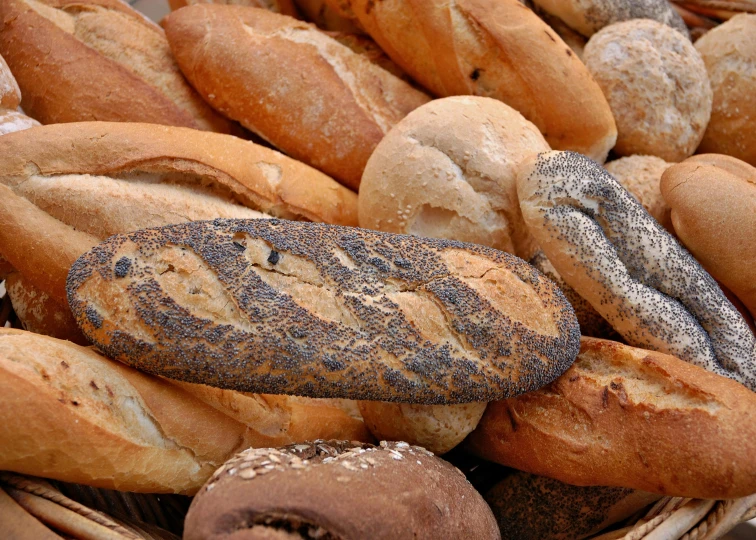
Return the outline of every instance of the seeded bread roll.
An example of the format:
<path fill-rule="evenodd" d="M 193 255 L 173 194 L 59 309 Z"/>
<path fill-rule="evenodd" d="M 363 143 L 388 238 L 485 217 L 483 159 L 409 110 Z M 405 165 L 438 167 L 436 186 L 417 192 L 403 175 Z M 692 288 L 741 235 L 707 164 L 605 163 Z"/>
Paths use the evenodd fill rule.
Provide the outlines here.
<path fill-rule="evenodd" d="M 702 138 L 710 117 L 712 102 L 712 92 L 703 60 L 688 39 L 672 28 L 652 20 L 636 19 L 607 26 L 591 38 L 585 48 L 583 59 L 589 71 L 601 88 L 610 106 L 616 122 L 618 135 L 614 151 L 620 155 L 644 154 L 657 156 L 667 161 L 678 162 L 693 154 Z"/>
<path fill-rule="evenodd" d="M 651 215 L 658 222 L 669 232 L 673 233 L 669 207 L 662 196 L 660 186 L 662 175 L 672 164 L 654 156 L 635 155 L 618 159 L 610 162 L 605 165 L 606 170 L 628 191 L 632 194 Z"/>
<path fill-rule="evenodd" d="M 172 57 L 163 30 L 123 2 L 116 0 L 8 0 L 0 3 L 0 20 L 4 21 L 0 33 L 0 51 L 15 75 L 23 94 L 22 106 L 33 117 L 45 124 L 94 120 L 156 123 L 229 133 L 232 129 L 232 123 L 215 113 L 185 81 Z M 53 80 L 56 91 L 48 91 Z"/>
<path fill-rule="evenodd" d="M 243 391 L 426 404 L 450 404 L 499 399 L 546 385 L 567 368 L 577 352 L 579 329 L 573 312 L 558 288 L 523 261 L 492 249 L 462 243 L 373 232 L 362 229 L 274 220 L 218 220 L 152 229 L 112 237 L 78 260 L 68 276 L 68 301 L 85 336 L 112 357 L 149 372 L 180 380 Z"/>
<path fill-rule="evenodd" d="M 297 10 L 292 0 L 167 0 L 172 11 L 191 5 L 202 4 L 225 4 L 246 6 L 267 9 L 274 12 L 295 17 L 298 15 Z"/>
<path fill-rule="evenodd" d="M 667 170 L 662 178 L 661 189 L 666 200 L 672 208 L 672 222 L 679 239 L 711 275 L 719 280 L 741 300 L 752 314 L 756 316 L 756 222 L 756 168 L 742 161 L 723 155 L 709 154 L 695 156 Z"/>
<path fill-rule="evenodd" d="M 172 13 L 164 22 L 168 39 L 181 69 L 200 94 L 217 110 L 242 124 L 291 156 L 323 171 L 353 189 L 357 189 L 366 162 L 377 144 L 394 124 L 415 108 L 429 101 L 428 96 L 327 36 L 309 24 L 264 10 L 239 6 L 197 5 Z"/>
<path fill-rule="evenodd" d="M 527 258 L 534 251 L 533 240 L 523 222 L 516 191 L 516 177 L 518 164 L 530 155 L 549 150 L 548 145 L 536 127 L 512 108 L 494 99 L 472 96 L 459 96 L 435 100 L 417 109 L 396 125 L 379 144 L 368 162 L 364 172 L 358 200 L 360 226 L 381 231 L 450 239 L 485 245 Z"/>
<path fill-rule="evenodd" d="M 411 538 L 416 539 L 445 539 L 468 538 L 496 540 L 500 538 L 496 524 L 487 505 L 459 470 L 422 448 L 402 442 L 382 442 L 380 447 L 343 441 L 317 441 L 278 448 L 248 450 L 236 456 L 217 471 L 193 501 L 186 518 L 185 540 L 253 538 L 337 538 L 342 540 Z"/>
<path fill-rule="evenodd" d="M 470 403 L 454 405 L 419 405 L 403 403 L 393 403 L 374 401 L 359 401 L 359 410 L 368 428 L 377 440 L 401 440 L 421 446 L 439 455 L 444 454 L 458 445 L 477 425 L 486 408 L 487 403 Z"/>
<path fill-rule="evenodd" d="M 257 415 L 244 403 L 248 423 L 233 419 L 223 410 L 206 404 L 192 395 L 192 389 L 182 389 L 167 381 L 148 375 L 107 359 L 89 348 L 19 330 L 0 329 L 0 413 L 4 419 L 0 426 L 0 469 L 111 489 L 145 492 L 195 493 L 221 463 L 243 448 L 295 442 L 304 437 L 333 436 L 363 438 L 367 435 L 363 426 L 341 411 L 329 412 L 337 406 L 319 402 L 313 410 L 287 408 L 283 397 L 280 407 L 264 407 Z M 319 411 L 329 420 L 321 423 Z M 265 404 L 265 396 L 257 396 Z"/>
<path fill-rule="evenodd" d="M 470 94 L 498 99 L 512 107 L 536 125 L 552 148 L 578 151 L 603 162 L 616 141 L 616 127 L 606 100 L 583 64 L 559 37 L 531 11 L 516 0 L 458 0 L 452 3 L 445 0 L 328 0 L 329 4 L 347 3 L 363 27 L 388 55 L 414 79 L 439 97 Z"/>
<path fill-rule="evenodd" d="M 527 160 L 518 173 L 518 193 L 524 219 L 541 248 L 562 277 L 606 319 L 630 344 L 667 353 L 744 384 L 756 391 L 756 339 L 739 313 L 725 297 L 715 281 L 685 249 L 681 247 L 605 169 L 585 156 L 569 152 L 549 152 Z"/>
<path fill-rule="evenodd" d="M 634 19 L 650 19 L 669 26 L 686 36 L 689 36 L 687 27 L 682 19 L 672 7 L 669 0 L 534 0 L 535 5 L 564 21 L 568 25 L 588 38 L 605 27 L 618 22 Z"/>
<path fill-rule="evenodd" d="M 718 153 L 730 155 L 756 166 L 756 139 L 753 135 L 756 131 L 756 14 L 741 14 L 710 31 L 703 37 L 697 41 L 695 47 L 702 56 L 713 90 L 713 104 L 711 117 L 699 148 L 699 153 Z"/>
<path fill-rule="evenodd" d="M 579 540 L 593 535 L 613 524 L 625 519 L 659 499 L 660 495 L 619 487 L 577 487 L 556 480 L 517 471 L 498 483 L 485 494 L 484 498 L 491 508 L 498 523 L 503 540 Z"/>
<path fill-rule="evenodd" d="M 469 446 L 478 456 L 521 470 L 580 486 L 620 486 L 666 495 L 711 499 L 742 497 L 756 492 L 756 475 L 752 456 L 756 454 L 756 425 L 753 421 L 756 394 L 739 384 L 668 355 L 635 348 L 614 342 L 583 337 L 578 359 L 563 376 L 543 389 L 489 405 L 477 429 L 468 437 Z"/>

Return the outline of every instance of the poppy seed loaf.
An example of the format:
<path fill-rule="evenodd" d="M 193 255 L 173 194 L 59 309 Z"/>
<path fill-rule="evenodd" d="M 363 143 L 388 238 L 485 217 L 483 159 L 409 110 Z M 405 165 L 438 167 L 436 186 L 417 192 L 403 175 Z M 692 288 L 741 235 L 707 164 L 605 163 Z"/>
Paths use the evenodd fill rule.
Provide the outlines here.
<path fill-rule="evenodd" d="M 218 220 L 152 229 L 114 236 L 80 258 L 71 269 L 67 285 L 69 303 L 84 335 L 110 356 L 142 370 L 175 379 L 238 390 L 278 394 L 435 404 L 492 401 L 538 388 L 557 378 L 574 361 L 579 345 L 579 327 L 572 309 L 556 285 L 518 258 L 481 246 L 335 226 L 275 220 Z"/>

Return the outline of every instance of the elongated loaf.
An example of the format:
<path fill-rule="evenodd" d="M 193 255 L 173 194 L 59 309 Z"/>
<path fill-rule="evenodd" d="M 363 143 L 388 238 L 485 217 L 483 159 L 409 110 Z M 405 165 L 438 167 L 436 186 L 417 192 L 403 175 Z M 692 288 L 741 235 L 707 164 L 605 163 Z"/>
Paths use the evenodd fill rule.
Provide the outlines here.
<path fill-rule="evenodd" d="M 176 379 L 243 391 L 432 404 L 486 401 L 535 389 L 553 380 L 569 366 L 577 353 L 579 330 L 573 311 L 556 286 L 518 258 L 481 246 L 318 224 L 273 220 L 219 220 L 150 229 L 112 237 L 79 259 L 70 271 L 67 287 L 69 303 L 84 334 L 111 357 L 148 372 Z"/>
<path fill-rule="evenodd" d="M 192 396 L 190 392 L 162 379 L 150 376 L 108 359 L 88 348 L 19 330 L 0 329 L 0 413 L 4 419 L 0 426 L 0 469 L 112 489 L 145 492 L 194 493 L 224 461 L 246 447 L 290 443 L 321 436 L 335 436 L 366 440 L 364 427 L 345 413 L 327 415 L 331 424 L 321 424 L 317 412 L 294 408 L 287 412 L 284 402 L 279 408 L 263 407 L 258 415 L 259 425 L 241 422 Z M 321 403 L 319 409 L 338 409 L 333 405 Z"/>
<path fill-rule="evenodd" d="M 245 126 L 288 154 L 321 170 L 353 189 L 357 189 L 365 165 L 376 145 L 391 127 L 411 111 L 430 100 L 428 96 L 322 33 L 309 24 L 264 10 L 246 7 L 203 4 L 182 9 L 169 15 L 164 23 L 171 48 L 184 74 L 205 99 L 217 110 Z"/>
<path fill-rule="evenodd" d="M 481 457 L 528 472 L 554 478 L 570 484 L 586 486 L 621 486 L 667 495 L 712 499 L 742 497 L 756 492 L 756 471 L 753 466 L 753 457 L 756 453 L 756 394 L 739 384 L 668 355 L 635 348 L 609 341 L 583 337 L 579 356 L 571 368 L 555 382 L 541 390 L 489 405 L 477 429 L 468 438 L 470 448 Z"/>
<path fill-rule="evenodd" d="M 496 98 L 513 107 L 540 129 L 551 148 L 575 150 L 602 162 L 615 143 L 617 132 L 610 108 L 599 87 L 583 64 L 553 30 L 517 0 L 386 0 L 379 2 L 371 0 L 347 0 L 359 22 L 388 55 L 412 77 L 439 97 L 470 94 Z M 345 0 L 328 0 L 330 5 L 337 5 Z"/>
<path fill-rule="evenodd" d="M 158 123 L 228 133 L 232 130 L 232 123 L 212 110 L 186 82 L 173 59 L 163 30 L 123 2 L 116 0 L 8 0 L 0 3 L 0 51 L 15 75 L 23 94 L 22 106 L 31 116 L 45 124 L 94 120 Z"/>

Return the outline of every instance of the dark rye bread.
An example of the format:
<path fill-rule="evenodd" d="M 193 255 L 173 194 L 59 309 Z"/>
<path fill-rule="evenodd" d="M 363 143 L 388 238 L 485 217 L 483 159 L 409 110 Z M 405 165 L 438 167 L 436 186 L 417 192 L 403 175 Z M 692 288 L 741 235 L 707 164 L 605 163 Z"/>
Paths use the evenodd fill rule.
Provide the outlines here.
<path fill-rule="evenodd" d="M 218 220 L 152 229 L 114 236 L 81 257 L 72 267 L 67 284 L 68 300 L 82 332 L 109 355 L 141 370 L 184 381 L 252 392 L 433 404 L 491 401 L 537 389 L 557 378 L 573 361 L 579 349 L 579 328 L 573 310 L 556 285 L 518 258 L 481 246 L 335 226 L 279 220 Z"/>
<path fill-rule="evenodd" d="M 318 440 L 279 448 L 250 449 L 236 456 L 217 471 L 194 499 L 187 515 L 184 540 L 299 539 L 341 540 L 374 539 L 457 539 L 496 540 L 500 538 L 493 515 L 481 496 L 458 469 L 424 449 L 401 442 L 382 442 L 380 446 L 345 441 Z"/>

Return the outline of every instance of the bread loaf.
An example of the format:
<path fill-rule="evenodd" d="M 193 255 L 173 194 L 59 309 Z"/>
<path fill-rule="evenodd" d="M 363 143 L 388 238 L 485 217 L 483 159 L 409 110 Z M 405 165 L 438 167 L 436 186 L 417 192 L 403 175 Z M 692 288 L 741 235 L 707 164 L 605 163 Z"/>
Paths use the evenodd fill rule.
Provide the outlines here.
<path fill-rule="evenodd" d="M 88 348 L 19 330 L 0 329 L 0 413 L 5 420 L 0 424 L 0 469 L 101 487 L 128 491 L 194 493 L 221 463 L 243 448 L 269 443 L 286 444 L 298 441 L 297 435 L 318 436 L 365 437 L 365 429 L 342 411 L 340 427 L 334 429 L 336 415 L 332 415 L 331 425 L 320 429 L 320 421 L 315 414 L 305 419 L 293 408 L 296 419 L 274 410 L 261 413 L 260 432 L 254 423 L 246 424 L 231 418 L 169 382 L 145 374 L 107 359 Z M 286 433 L 289 424 L 300 424 L 299 432 Z M 31 416 L 23 411 L 35 411 Z"/>
<path fill-rule="evenodd" d="M 0 51 L 16 77 L 23 94 L 22 106 L 31 116 L 45 124 L 94 120 L 159 123 L 229 133 L 233 124 L 213 111 L 184 80 L 172 56 L 162 29 L 123 2 L 116 0 L 8 0 L 0 3 Z M 49 91 L 52 83 L 56 91 Z"/>
<path fill-rule="evenodd" d="M 710 31 L 696 42 L 695 46 L 704 61 L 713 92 L 713 103 L 711 117 L 699 148 L 699 153 L 719 153 L 729 155 L 756 166 L 756 139 L 753 135 L 756 130 L 756 10 L 756 6 L 752 6 L 753 14 L 741 14 Z"/>
<path fill-rule="evenodd" d="M 579 356 L 571 368 L 554 383 L 540 390 L 489 405 L 478 427 L 468 438 L 469 446 L 477 455 L 527 472 L 550 477 L 577 486 L 617 486 L 638 489 L 659 494 L 710 499 L 742 497 L 756 492 L 756 475 L 752 456 L 756 454 L 756 425 L 753 421 L 756 394 L 739 384 L 668 355 L 639 349 L 613 342 L 583 337 Z"/>
<path fill-rule="evenodd" d="M 450 239 L 485 245 L 527 258 L 534 252 L 534 242 L 523 221 L 517 198 L 516 177 L 519 163 L 529 156 L 550 148 L 536 127 L 512 108 L 497 100 L 474 96 L 456 96 L 432 101 L 414 111 L 396 125 L 378 145 L 365 168 L 358 198 L 360 227 L 389 232 Z"/>
<path fill-rule="evenodd" d="M 553 479 L 517 471 L 506 477 L 483 495 L 491 508 L 498 523 L 503 540 L 581 540 L 627 518 L 659 499 L 659 495 L 627 488 L 598 486 L 585 487 L 573 486 Z"/>
<path fill-rule="evenodd" d="M 296 17 L 297 15 L 297 10 L 292 0 L 169 0 L 169 5 L 172 10 L 176 10 L 189 5 L 204 4 L 226 4 L 247 6 L 266 9 L 274 12 Z"/>
<path fill-rule="evenodd" d="M 665 199 L 672 209 L 671 219 L 679 239 L 708 272 L 734 293 L 745 305 L 752 315 L 756 315 L 756 168 L 740 160 L 724 155 L 709 154 L 695 156 L 667 170 L 662 177 L 661 189 Z"/>
<path fill-rule="evenodd" d="M 618 159 L 610 162 L 605 165 L 606 170 L 629 192 L 634 196 L 649 213 L 658 222 L 669 232 L 673 232 L 670 214 L 670 209 L 662 197 L 660 185 L 662 175 L 672 164 L 654 156 L 635 155 Z"/>
<path fill-rule="evenodd" d="M 517 0 L 461 0 L 451 3 L 445 0 L 347 0 L 359 22 L 388 55 L 412 77 L 439 97 L 471 94 L 499 99 L 514 108 L 540 129 L 551 148 L 576 150 L 602 162 L 616 140 L 616 128 L 608 105 L 600 89 L 582 63 L 560 38 L 539 18 Z M 330 6 L 346 0 L 328 0 Z"/>
<path fill-rule="evenodd" d="M 535 389 L 553 380 L 570 365 L 577 351 L 579 329 L 572 310 L 556 287 L 521 260 L 488 248 L 455 242 L 380 233 L 352 228 L 276 220 L 219 220 L 144 230 L 113 237 L 79 259 L 68 275 L 68 301 L 84 334 L 111 357 L 148 372 L 176 379 L 243 391 L 432 404 L 448 404 L 490 400 Z"/>
<path fill-rule="evenodd" d="M 20 106 L 21 99 L 21 94 L 17 83 L 10 69 L 2 56 L 0 56 L 0 108 L 9 110 L 13 110 Z"/>
<path fill-rule="evenodd" d="M 429 100 L 427 96 L 306 23 L 263 10 L 238 6 L 197 5 L 174 12 L 164 22 L 168 39 L 181 69 L 200 94 L 217 110 L 245 126 L 288 154 L 323 171 L 356 191 L 366 162 L 377 144 L 389 129 L 408 113 Z"/>
<path fill-rule="evenodd" d="M 244 451 L 218 470 L 193 501 L 187 515 L 184 539 L 191 540 L 248 538 L 261 539 L 317 538 L 348 540 L 375 539 L 404 539 L 433 540 L 465 538 L 499 540 L 499 534 L 491 512 L 480 495 L 456 468 L 422 448 L 402 442 L 384 442 L 377 446 L 344 441 L 319 440 L 291 446 Z"/>

